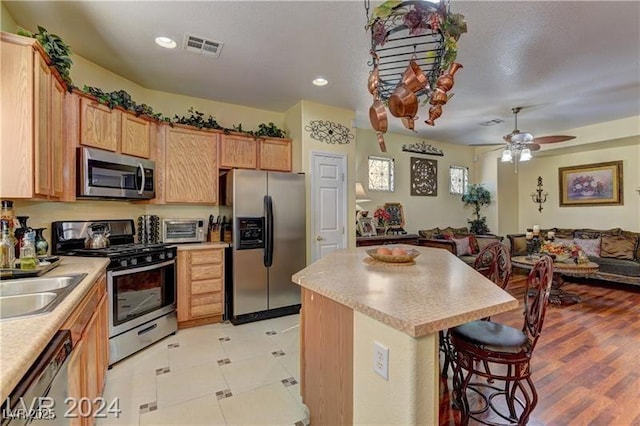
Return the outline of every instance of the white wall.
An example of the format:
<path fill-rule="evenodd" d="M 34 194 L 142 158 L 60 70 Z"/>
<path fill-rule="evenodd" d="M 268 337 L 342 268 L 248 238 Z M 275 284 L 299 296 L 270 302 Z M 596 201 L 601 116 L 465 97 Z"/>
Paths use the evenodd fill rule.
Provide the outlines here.
<path fill-rule="evenodd" d="M 460 195 L 449 194 L 449 166 L 453 165 L 470 167 L 470 177 L 474 173 L 473 149 L 469 147 L 428 140 L 426 142 L 443 151 L 445 156 L 433 156 L 402 151 L 402 145 L 420 143 L 426 139 L 388 132 L 384 136 L 388 153 L 380 153 L 375 132 L 369 129 L 357 129 L 357 181 L 362 183 L 371 201 L 359 204 L 364 210 L 368 210 L 371 217 L 376 208 L 387 203 L 400 202 L 403 206 L 405 221 L 405 230 L 410 233 L 416 233 L 421 229 L 468 226 L 467 219 L 471 218 L 471 208 L 464 208 Z M 410 157 L 426 158 L 437 161 L 438 171 L 438 185 L 437 196 L 410 196 Z M 387 192 L 372 191 L 367 188 L 368 178 L 368 159 L 370 155 L 395 159 L 395 191 L 391 193 Z M 483 209 L 483 214 L 487 211 Z"/>

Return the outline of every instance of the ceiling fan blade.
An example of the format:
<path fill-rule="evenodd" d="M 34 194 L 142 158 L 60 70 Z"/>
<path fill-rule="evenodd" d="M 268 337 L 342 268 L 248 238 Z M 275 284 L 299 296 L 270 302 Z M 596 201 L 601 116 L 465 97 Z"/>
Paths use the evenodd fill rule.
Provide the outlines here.
<path fill-rule="evenodd" d="M 471 144 L 468 146 L 480 147 L 497 146 L 503 147 L 506 145 L 503 143 L 489 143 L 485 144 Z"/>
<path fill-rule="evenodd" d="M 555 143 L 568 141 L 576 138 L 575 136 L 559 135 L 555 135 L 551 136 L 547 136 L 534 138 L 533 142 L 538 144 Z"/>

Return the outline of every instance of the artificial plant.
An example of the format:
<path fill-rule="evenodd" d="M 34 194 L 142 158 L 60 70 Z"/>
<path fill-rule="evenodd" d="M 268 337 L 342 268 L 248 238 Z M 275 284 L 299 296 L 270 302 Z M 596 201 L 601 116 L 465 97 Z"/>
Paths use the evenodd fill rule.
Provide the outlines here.
<path fill-rule="evenodd" d="M 490 192 L 482 186 L 484 184 L 470 184 L 467 191 L 461 198 L 465 206 L 473 205 L 473 214 L 475 218 L 467 220 L 470 226 L 470 231 L 474 234 L 484 234 L 489 233 L 489 229 L 486 223 L 486 216 L 481 216 L 480 211 L 481 207 L 489 205 L 491 201 Z"/>
<path fill-rule="evenodd" d="M 20 27 L 17 32 L 18 35 L 34 38 L 39 42 L 47 54 L 52 64 L 56 69 L 67 86 L 71 89 L 73 85 L 70 76 L 70 69 L 73 62 L 70 57 L 72 52 L 69 46 L 57 35 L 49 33 L 45 28 L 38 26 L 38 32 L 31 32 Z"/>

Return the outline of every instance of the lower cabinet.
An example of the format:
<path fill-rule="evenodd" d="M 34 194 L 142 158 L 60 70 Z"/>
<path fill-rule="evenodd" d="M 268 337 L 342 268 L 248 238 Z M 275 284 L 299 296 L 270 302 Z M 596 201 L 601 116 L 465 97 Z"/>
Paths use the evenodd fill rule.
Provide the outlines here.
<path fill-rule="evenodd" d="M 178 327 L 183 328 L 222 321 L 224 301 L 224 248 L 200 248 L 178 249 L 177 268 L 178 272 L 177 293 L 177 311 Z"/>
<path fill-rule="evenodd" d="M 69 318 L 63 327 L 71 329 L 72 333 L 73 349 L 68 366 L 68 395 L 69 399 L 66 407 L 70 414 L 69 421 L 70 425 L 93 425 L 95 421 L 94 415 L 105 408 L 100 398 L 104 388 L 109 359 L 108 346 L 108 303 L 106 291 L 106 278 L 103 274 Z"/>

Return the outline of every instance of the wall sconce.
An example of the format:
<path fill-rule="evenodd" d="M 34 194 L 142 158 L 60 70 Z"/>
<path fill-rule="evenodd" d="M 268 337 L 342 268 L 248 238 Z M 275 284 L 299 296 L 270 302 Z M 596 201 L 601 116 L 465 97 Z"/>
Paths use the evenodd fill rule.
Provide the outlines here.
<path fill-rule="evenodd" d="M 546 202 L 548 194 L 548 193 L 544 192 L 543 194 L 543 182 L 542 177 L 539 176 L 538 179 L 537 187 L 536 191 L 530 194 L 533 201 L 533 202 L 538 204 L 539 205 L 538 210 L 540 213 L 543 209 L 542 204 Z"/>

